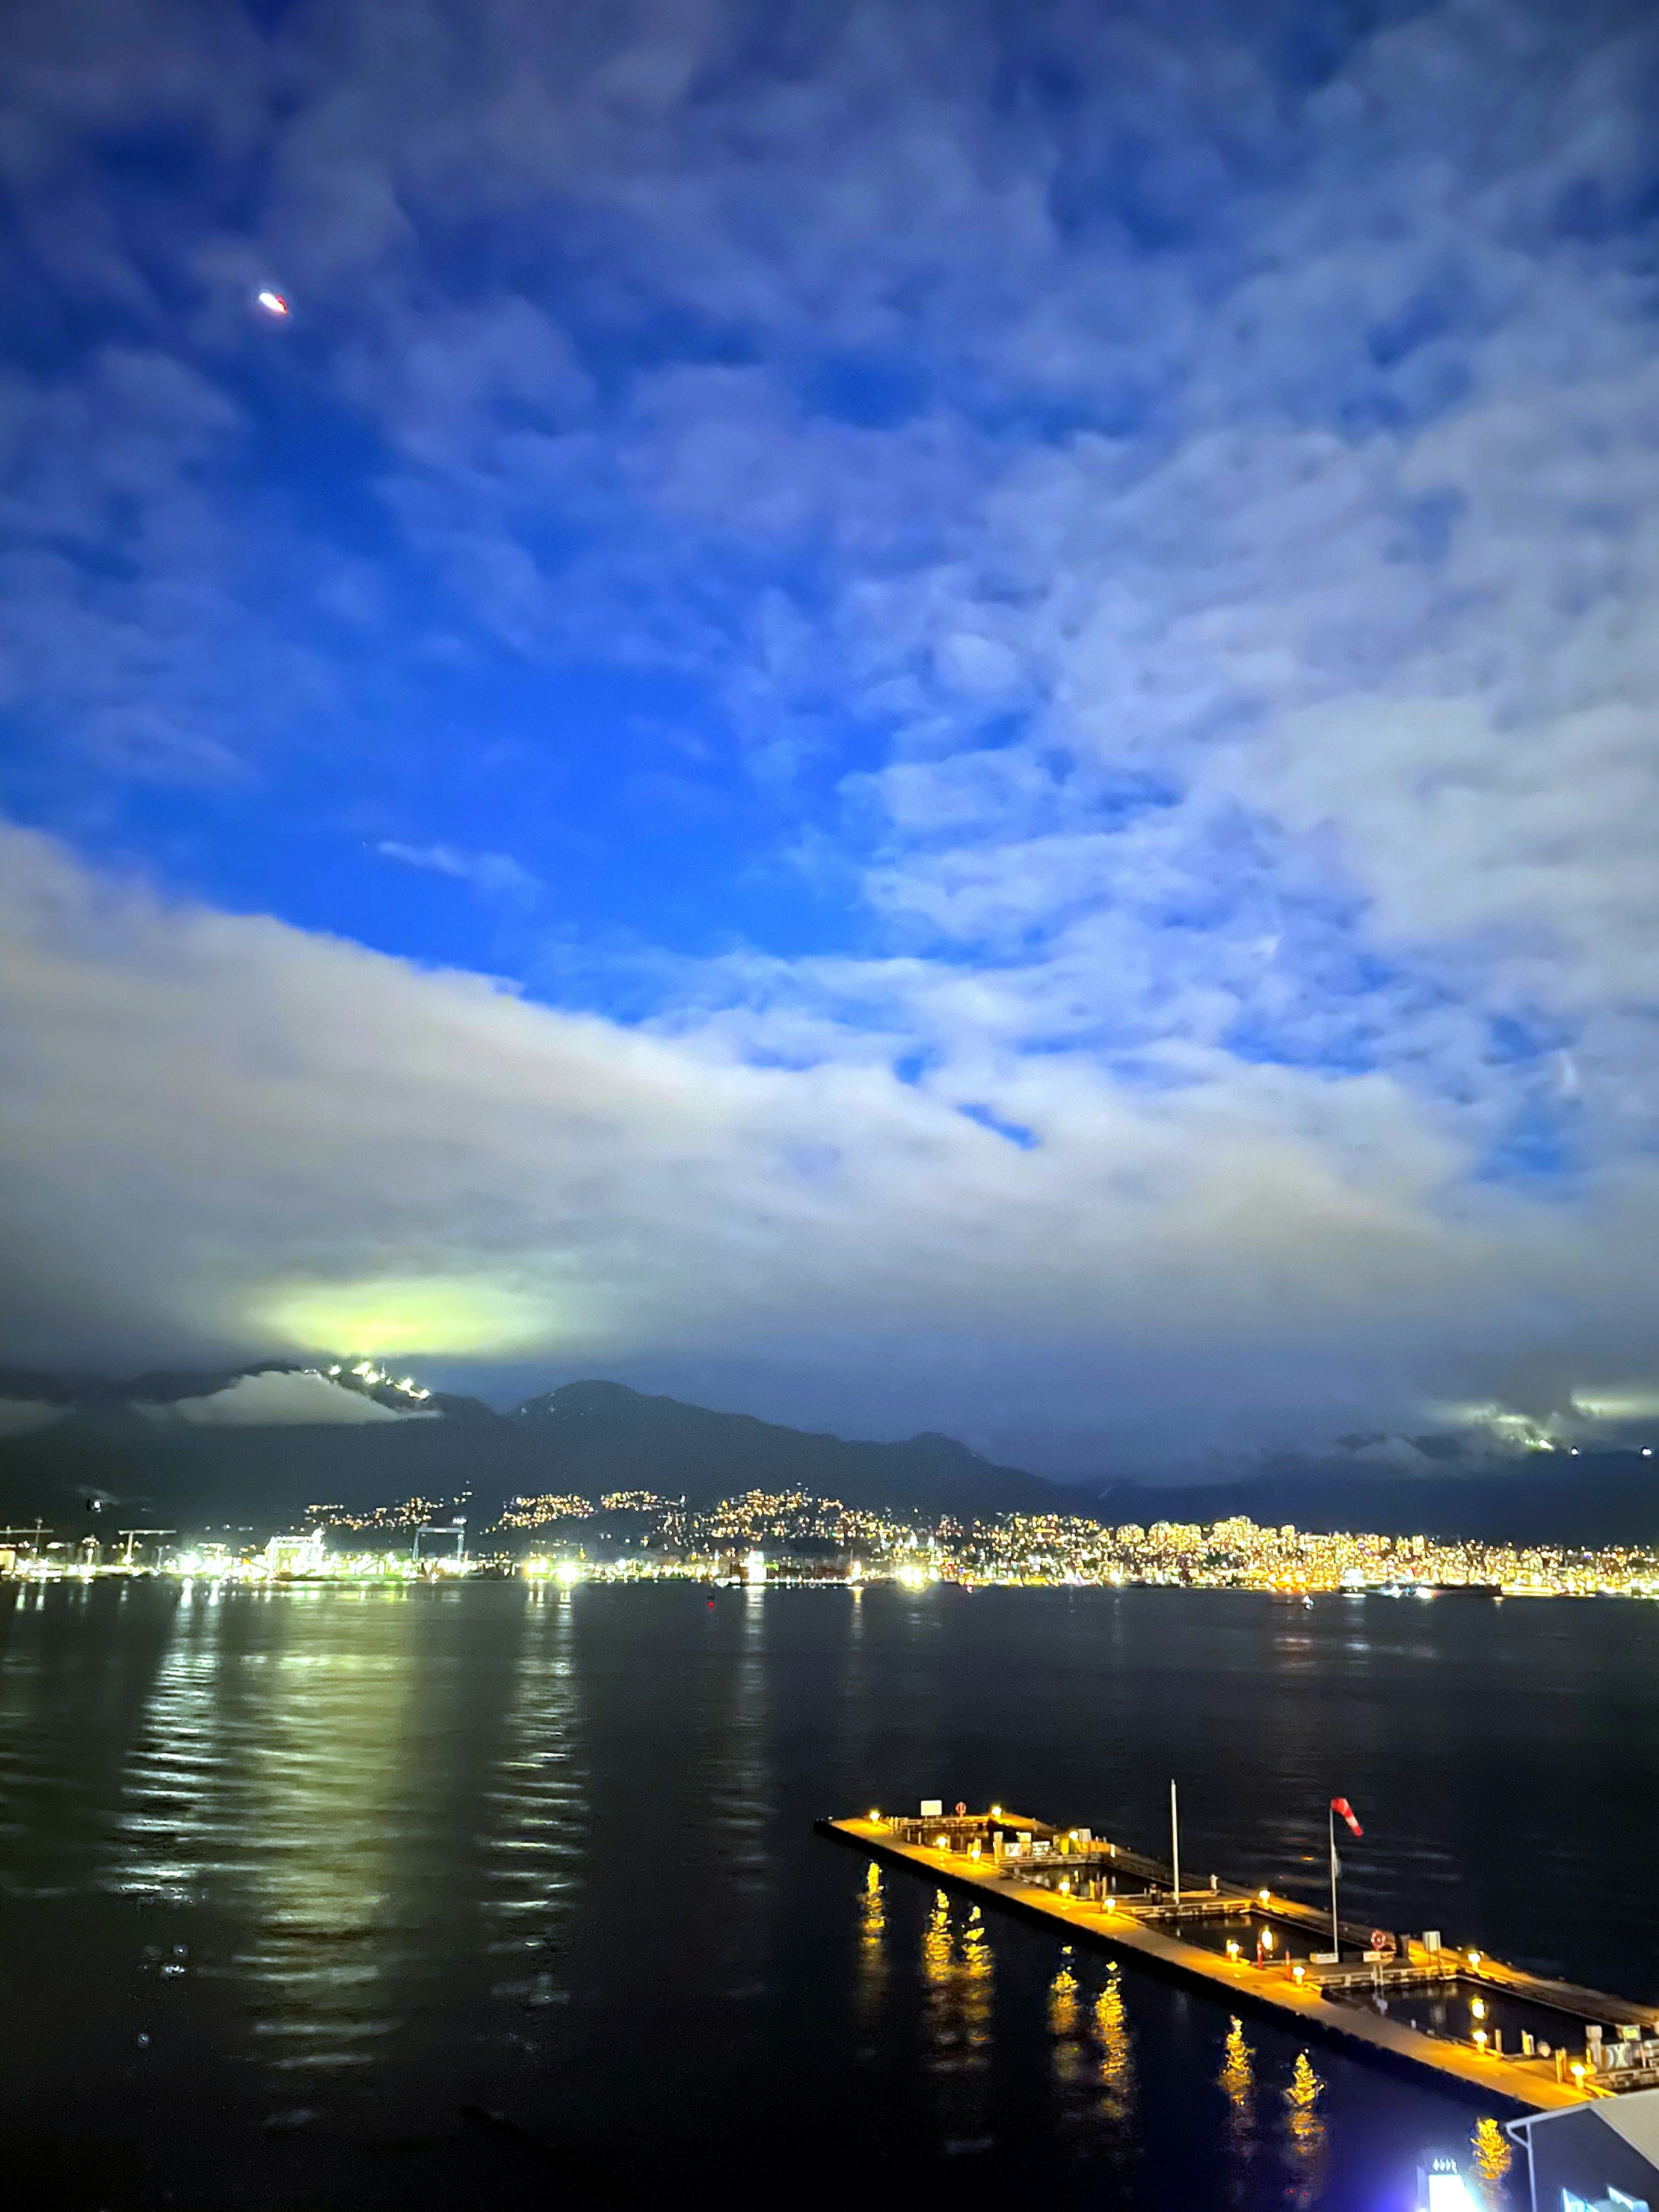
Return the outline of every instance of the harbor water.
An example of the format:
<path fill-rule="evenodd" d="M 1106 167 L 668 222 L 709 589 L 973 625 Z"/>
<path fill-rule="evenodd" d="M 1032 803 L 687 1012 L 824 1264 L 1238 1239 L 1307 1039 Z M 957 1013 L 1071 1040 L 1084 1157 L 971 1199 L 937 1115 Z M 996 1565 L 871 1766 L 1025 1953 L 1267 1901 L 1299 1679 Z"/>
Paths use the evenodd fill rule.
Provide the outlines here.
<path fill-rule="evenodd" d="M 1517 1964 L 1650 2001 L 1659 1996 L 1659 1911 L 1646 1843 L 1659 1785 L 1659 1607 L 1631 1602 L 1322 1600 L 1176 1590 L 706 1590 L 696 1585 L 238 1589 L 103 1583 L 5 1590 L 0 1687 L 9 2160 L 44 2203 L 200 2208 L 645 2203 L 692 2183 L 804 2191 L 946 2188 L 954 2202 L 1121 2205 L 1409 2207 L 1423 2157 L 1450 2150 L 1494 2205 L 1518 2202 L 1494 2107 L 1435 2089 L 893 1874 L 812 1832 L 823 1814 L 933 1799 L 1037 1806 L 1163 1852 L 1170 1777 L 1181 1782 L 1183 1865 L 1321 1897 L 1330 1796 L 1352 1799 L 1366 1833 L 1344 1844 L 1344 1916 L 1482 1947 Z"/>

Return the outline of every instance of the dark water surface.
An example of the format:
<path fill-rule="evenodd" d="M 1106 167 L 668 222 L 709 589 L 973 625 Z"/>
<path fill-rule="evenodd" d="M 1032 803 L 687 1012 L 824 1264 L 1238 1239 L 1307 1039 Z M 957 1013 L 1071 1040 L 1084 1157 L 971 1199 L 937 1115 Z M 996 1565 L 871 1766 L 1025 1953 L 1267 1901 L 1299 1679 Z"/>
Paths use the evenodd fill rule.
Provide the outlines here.
<path fill-rule="evenodd" d="M 957 2203 L 1406 2207 L 1425 2148 L 1492 2157 L 1482 2107 L 1372 2068 L 959 1900 L 813 1836 L 815 1816 L 941 1797 L 1014 1804 L 1161 1849 L 1169 1775 L 1182 1782 L 1184 1863 L 1319 1890 L 1328 1797 L 1346 1793 L 1367 1823 L 1346 1849 L 1345 1907 L 1644 1998 L 1659 1997 L 1659 1913 L 1650 1848 L 1659 1789 L 1659 1607 L 1629 1602 L 1322 1600 L 1310 1611 L 1261 1595 L 1168 1590 L 708 1594 L 692 1586 L 250 1591 L 100 1584 L 7 1593 L 0 1698 L 3 1745 L 8 2159 L 46 2203 L 198 2207 L 586 2204 L 711 2193 L 807 2202 L 932 2188 Z"/>

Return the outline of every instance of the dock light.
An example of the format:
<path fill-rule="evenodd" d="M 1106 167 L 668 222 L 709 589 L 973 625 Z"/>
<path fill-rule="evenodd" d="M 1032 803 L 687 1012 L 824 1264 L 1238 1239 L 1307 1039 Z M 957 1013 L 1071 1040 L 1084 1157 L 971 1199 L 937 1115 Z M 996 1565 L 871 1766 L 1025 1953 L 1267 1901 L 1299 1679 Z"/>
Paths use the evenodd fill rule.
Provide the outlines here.
<path fill-rule="evenodd" d="M 876 1808 L 871 1808 L 867 1817 L 872 1823 L 879 1823 L 881 1817 L 879 1811 Z"/>
<path fill-rule="evenodd" d="M 1484 2051 L 1488 2039 L 1486 2031 L 1483 2028 L 1475 2030 L 1473 2039 L 1477 2047 Z"/>
<path fill-rule="evenodd" d="M 1270 1928 L 1262 1929 L 1261 1939 L 1264 1950 L 1271 1952 L 1273 1948 L 1275 1939 L 1273 1931 Z"/>
<path fill-rule="evenodd" d="M 1471 2013 L 1473 2017 L 1478 2020 L 1486 2018 L 1486 2008 L 1484 2000 L 1477 1996 L 1471 2000 Z"/>
<path fill-rule="evenodd" d="M 1070 1880 L 1063 1877 L 1059 1885 L 1059 1893 L 1062 1896 L 1069 1896 L 1071 1892 Z"/>
<path fill-rule="evenodd" d="M 1265 1905 L 1270 1902 L 1270 1891 L 1264 1887 L 1258 1892 L 1259 1901 Z"/>
<path fill-rule="evenodd" d="M 1235 1962 L 1240 1955 L 1240 1947 L 1237 1941 L 1230 1940 L 1225 1946 L 1227 1957 Z"/>
<path fill-rule="evenodd" d="M 1000 1804 L 994 1804 L 991 1808 L 991 1817 L 994 1820 L 1000 1820 L 1003 1816 L 1003 1809 Z"/>
<path fill-rule="evenodd" d="M 945 1850 L 948 1849 L 950 1840 L 946 1835 L 941 1834 L 935 1837 L 934 1841 L 934 1846 L 937 1850 Z"/>
<path fill-rule="evenodd" d="M 1581 2062 L 1573 2062 L 1569 2069 L 1578 2085 L 1582 2087 L 1586 2070 L 1585 2065 Z"/>
<path fill-rule="evenodd" d="M 1298 1962 L 1291 1969 L 1293 1980 L 1299 1987 L 1305 1980 L 1305 1967 Z"/>
<path fill-rule="evenodd" d="M 1467 1954 L 1468 1961 L 1470 1966 L 1478 1967 L 1481 1960 L 1482 1954 L 1478 1950 L 1470 1950 Z"/>

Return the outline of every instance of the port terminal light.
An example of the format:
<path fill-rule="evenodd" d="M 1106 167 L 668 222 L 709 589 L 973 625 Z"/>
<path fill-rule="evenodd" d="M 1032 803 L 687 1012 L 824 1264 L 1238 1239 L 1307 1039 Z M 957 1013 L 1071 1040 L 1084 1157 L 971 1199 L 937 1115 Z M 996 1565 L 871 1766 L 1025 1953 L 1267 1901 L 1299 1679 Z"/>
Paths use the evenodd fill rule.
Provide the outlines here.
<path fill-rule="evenodd" d="M 1420 2178 L 1419 2212 L 1477 2212 L 1476 2203 L 1453 2160 L 1437 2157 Z"/>

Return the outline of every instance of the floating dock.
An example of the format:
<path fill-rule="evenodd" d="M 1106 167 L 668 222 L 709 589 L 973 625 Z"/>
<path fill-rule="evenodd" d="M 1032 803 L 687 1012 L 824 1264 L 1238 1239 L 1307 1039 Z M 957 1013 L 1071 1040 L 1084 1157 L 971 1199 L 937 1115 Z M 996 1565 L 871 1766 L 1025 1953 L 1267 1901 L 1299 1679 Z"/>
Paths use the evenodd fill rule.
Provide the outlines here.
<path fill-rule="evenodd" d="M 1432 2074 L 1444 2085 L 1498 2098 L 1529 2112 L 1553 2112 L 1659 2082 L 1659 2008 L 1533 1975 L 1480 1954 L 1343 1925 L 1333 1957 L 1330 1916 L 1271 1889 L 1249 1888 L 1210 1876 L 1203 1887 L 1176 1889 L 1171 1868 L 1081 1828 L 1067 1829 L 1006 1810 L 942 1816 L 930 1808 L 925 1814 L 824 1819 L 817 1832 L 933 1881 L 1201 1985 L 1231 2008 L 1261 2010 L 1381 2059 Z"/>

